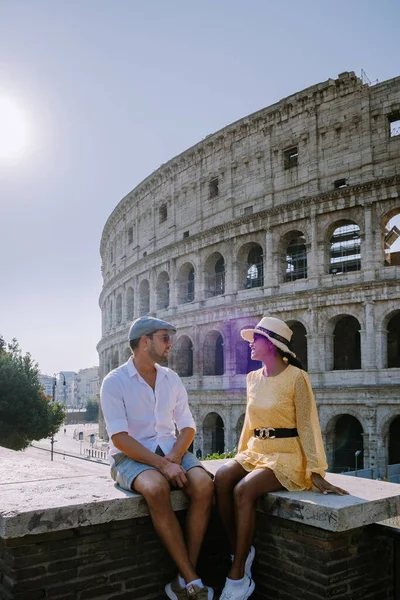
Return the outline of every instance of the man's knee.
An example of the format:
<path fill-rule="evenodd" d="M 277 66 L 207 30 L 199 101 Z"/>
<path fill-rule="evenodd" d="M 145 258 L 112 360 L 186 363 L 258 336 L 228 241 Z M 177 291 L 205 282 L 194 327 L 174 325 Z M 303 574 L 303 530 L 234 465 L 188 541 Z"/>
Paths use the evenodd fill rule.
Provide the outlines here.
<path fill-rule="evenodd" d="M 150 506 L 155 505 L 164 505 L 170 503 L 170 487 L 166 479 L 161 478 L 154 481 L 148 481 L 143 484 L 135 491 L 139 491 L 144 497 L 146 501 Z"/>
<path fill-rule="evenodd" d="M 207 502 L 211 502 L 214 492 L 214 484 L 210 476 L 203 470 L 202 470 L 197 473 L 195 477 L 191 477 L 189 472 L 189 486 L 187 490 L 187 493 L 190 498 Z"/>

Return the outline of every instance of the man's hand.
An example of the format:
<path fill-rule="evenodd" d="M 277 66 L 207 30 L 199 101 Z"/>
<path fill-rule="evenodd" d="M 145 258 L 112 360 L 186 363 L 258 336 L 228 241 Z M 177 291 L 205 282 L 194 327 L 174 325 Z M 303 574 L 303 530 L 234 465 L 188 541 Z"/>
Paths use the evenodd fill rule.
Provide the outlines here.
<path fill-rule="evenodd" d="M 330 483 L 319 474 L 315 473 L 311 473 L 311 479 L 313 484 L 318 490 L 324 494 L 326 494 L 329 492 L 335 493 L 339 495 L 348 495 L 349 492 L 341 488 L 335 486 Z"/>
<path fill-rule="evenodd" d="M 170 462 L 173 463 L 180 465 L 181 465 L 182 457 L 181 455 L 172 451 L 168 453 L 164 458 Z"/>
<path fill-rule="evenodd" d="M 185 470 L 179 465 L 172 462 L 166 459 L 159 468 L 159 469 L 162 474 L 173 487 L 177 487 L 181 489 L 186 486 L 188 482 Z"/>

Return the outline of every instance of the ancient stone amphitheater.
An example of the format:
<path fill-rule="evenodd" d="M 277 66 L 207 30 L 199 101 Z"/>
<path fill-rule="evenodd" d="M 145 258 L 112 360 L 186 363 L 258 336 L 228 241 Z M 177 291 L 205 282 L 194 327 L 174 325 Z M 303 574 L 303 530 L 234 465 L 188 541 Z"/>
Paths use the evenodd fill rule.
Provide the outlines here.
<path fill-rule="evenodd" d="M 331 471 L 376 466 L 400 461 L 400 254 L 391 249 L 400 232 L 395 224 L 400 208 L 400 77 L 374 85 L 365 84 L 351 72 L 346 72 L 293 95 L 225 127 L 161 166 L 118 203 L 105 225 L 100 246 L 104 284 L 99 301 L 102 313 L 102 338 L 98 345 L 102 376 L 128 359 L 127 333 L 130 320 L 147 313 L 173 322 L 178 330 L 169 365 L 180 374 L 188 390 L 198 429 L 193 449 L 203 454 L 235 448 L 244 417 L 246 372 L 259 366 L 251 361 L 247 344 L 240 339 L 239 329 L 254 325 L 265 313 L 283 319 L 293 328 L 295 349 L 308 370 L 314 387 Z"/>

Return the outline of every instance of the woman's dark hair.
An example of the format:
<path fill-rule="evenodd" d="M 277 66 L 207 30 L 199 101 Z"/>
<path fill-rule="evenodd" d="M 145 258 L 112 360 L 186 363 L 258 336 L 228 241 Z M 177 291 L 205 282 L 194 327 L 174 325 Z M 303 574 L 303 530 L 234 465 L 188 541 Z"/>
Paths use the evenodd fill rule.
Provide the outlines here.
<path fill-rule="evenodd" d="M 302 370 L 306 371 L 302 365 L 302 364 L 298 359 L 294 357 L 290 354 L 281 350 L 282 349 L 277 348 L 278 353 L 281 357 L 286 359 L 288 363 Z"/>

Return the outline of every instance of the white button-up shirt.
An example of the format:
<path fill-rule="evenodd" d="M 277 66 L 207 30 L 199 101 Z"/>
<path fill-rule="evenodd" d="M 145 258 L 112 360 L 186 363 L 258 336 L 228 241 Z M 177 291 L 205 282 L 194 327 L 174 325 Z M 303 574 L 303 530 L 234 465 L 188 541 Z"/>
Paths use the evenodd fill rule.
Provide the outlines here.
<path fill-rule="evenodd" d="M 170 369 L 156 364 L 157 373 L 155 386 L 154 390 L 139 374 L 131 358 L 126 363 L 109 373 L 104 379 L 100 390 L 101 405 L 110 441 L 110 458 L 121 451 L 114 446 L 111 438 L 115 433 L 126 432 L 137 441 L 153 452 L 160 446 L 165 455 L 171 451 L 176 440 L 176 427 L 179 431 L 186 427 L 196 429 L 194 419 L 189 407 L 187 392 L 179 376 Z"/>

